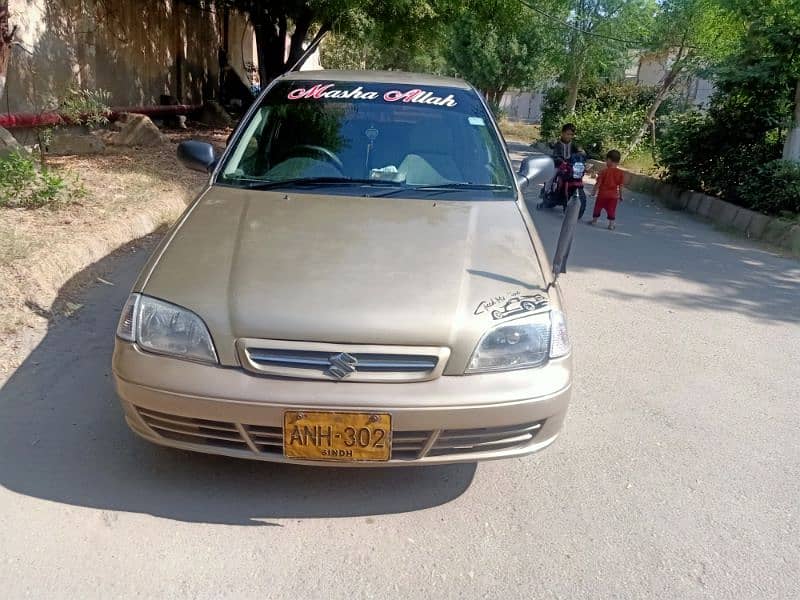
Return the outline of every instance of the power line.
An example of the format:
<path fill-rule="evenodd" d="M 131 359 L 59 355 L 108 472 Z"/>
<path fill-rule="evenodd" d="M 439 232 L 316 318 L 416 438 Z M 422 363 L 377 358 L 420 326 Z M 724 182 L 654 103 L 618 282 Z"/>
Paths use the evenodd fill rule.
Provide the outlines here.
<path fill-rule="evenodd" d="M 565 28 L 571 29 L 579 32 L 583 34 L 599 38 L 623 43 L 634 46 L 642 46 L 648 43 L 644 40 L 630 40 L 602 34 L 583 29 L 568 22 L 565 22 L 541 9 L 530 4 L 525 0 L 517 0 L 523 5 L 535 12 L 547 18 L 556 25 Z"/>

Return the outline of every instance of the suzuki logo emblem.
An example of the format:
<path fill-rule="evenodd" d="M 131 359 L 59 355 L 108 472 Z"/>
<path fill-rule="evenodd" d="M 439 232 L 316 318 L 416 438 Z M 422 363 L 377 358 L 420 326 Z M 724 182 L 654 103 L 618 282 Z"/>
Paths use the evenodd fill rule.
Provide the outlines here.
<path fill-rule="evenodd" d="M 329 368 L 326 372 L 326 374 L 337 379 L 342 379 L 350 375 L 356 371 L 358 360 L 350 354 L 344 352 L 332 356 L 328 359 L 330 364 Z"/>

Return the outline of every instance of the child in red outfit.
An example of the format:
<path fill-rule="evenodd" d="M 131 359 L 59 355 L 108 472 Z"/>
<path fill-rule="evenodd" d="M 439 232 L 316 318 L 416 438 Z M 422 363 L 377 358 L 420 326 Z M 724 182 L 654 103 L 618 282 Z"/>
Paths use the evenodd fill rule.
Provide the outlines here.
<path fill-rule="evenodd" d="M 601 215 L 601 211 L 605 208 L 609 223 L 608 229 L 615 230 L 616 207 L 621 198 L 621 186 L 623 185 L 624 173 L 617 167 L 622 157 L 617 150 L 610 150 L 606 157 L 606 168 L 602 170 L 598 176 L 594 191 L 595 201 L 591 225 L 595 225 Z"/>

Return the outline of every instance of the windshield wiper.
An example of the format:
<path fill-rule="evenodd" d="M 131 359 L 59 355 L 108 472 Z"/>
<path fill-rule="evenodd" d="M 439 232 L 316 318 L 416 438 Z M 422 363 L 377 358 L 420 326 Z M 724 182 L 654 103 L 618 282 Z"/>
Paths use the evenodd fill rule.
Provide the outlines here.
<path fill-rule="evenodd" d="M 288 186 L 342 185 L 354 185 L 397 186 L 401 185 L 400 183 L 383 180 L 360 178 L 338 177 L 327 176 L 329 177 L 315 177 L 293 178 L 278 180 L 263 180 L 243 178 L 228 180 L 223 180 L 223 182 L 231 184 L 235 182 L 245 182 L 246 189 L 265 190 Z"/>
<path fill-rule="evenodd" d="M 436 193 L 446 193 L 451 191 L 470 190 L 486 190 L 490 191 L 511 190 L 513 186 L 501 184 L 481 184 L 466 182 L 447 182 L 449 183 L 418 185 L 406 185 L 401 188 L 388 191 L 384 193 L 374 195 L 374 197 L 383 197 L 390 196 L 405 191 L 420 191 Z"/>

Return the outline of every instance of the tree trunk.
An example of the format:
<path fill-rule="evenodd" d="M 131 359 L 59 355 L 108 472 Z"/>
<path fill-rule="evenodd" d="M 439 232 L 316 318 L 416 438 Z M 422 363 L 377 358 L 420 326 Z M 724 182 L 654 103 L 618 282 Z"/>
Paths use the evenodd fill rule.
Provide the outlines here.
<path fill-rule="evenodd" d="M 623 161 L 636 149 L 650 128 L 655 128 L 655 118 L 658 110 L 663 102 L 668 96 L 672 90 L 678 78 L 683 71 L 684 67 L 680 60 L 676 60 L 670 70 L 663 79 L 661 87 L 657 93 L 652 104 L 648 110 L 641 126 L 636 135 L 628 147 L 622 155 Z"/>
<path fill-rule="evenodd" d="M 574 114 L 576 110 L 578 94 L 581 81 L 583 68 L 582 59 L 576 57 L 576 61 L 573 65 L 570 71 L 570 77 L 568 83 L 568 93 L 566 103 L 566 110 L 567 114 Z"/>
<path fill-rule="evenodd" d="M 800 162 L 800 78 L 796 85 L 795 99 L 794 116 L 792 127 L 786 140 L 783 151 L 783 159 Z"/>
<path fill-rule="evenodd" d="M 285 56 L 285 27 L 281 27 L 280 23 L 273 21 L 268 15 L 261 13 L 256 13 L 251 15 L 255 36 L 258 61 L 260 84 L 263 90 L 275 78 L 284 73 L 286 67 Z"/>
<path fill-rule="evenodd" d="M 303 53 L 303 44 L 310 28 L 312 24 L 313 15 L 309 9 L 305 9 L 295 23 L 295 28 L 291 38 L 289 53 L 288 59 L 286 63 L 287 68 L 291 67 L 299 60 Z"/>
<path fill-rule="evenodd" d="M 8 62 L 11 54 L 12 44 L 16 31 L 16 27 L 10 28 L 8 20 L 9 13 L 8 10 L 8 0 L 0 0 L 0 98 L 4 94 L 5 88 Z"/>

